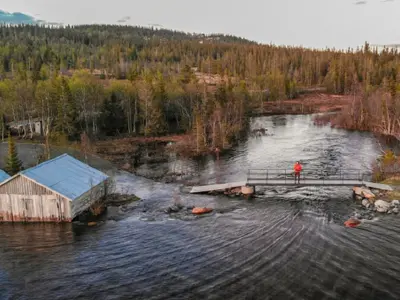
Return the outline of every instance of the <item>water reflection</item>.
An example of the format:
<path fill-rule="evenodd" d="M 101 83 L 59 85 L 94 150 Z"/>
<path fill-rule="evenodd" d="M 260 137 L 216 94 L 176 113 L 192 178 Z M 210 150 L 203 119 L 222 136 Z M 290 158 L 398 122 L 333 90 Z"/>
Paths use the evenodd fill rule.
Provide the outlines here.
<path fill-rule="evenodd" d="M 0 295 L 6 299 L 237 299 L 399 299 L 400 295 L 400 237 L 400 225 L 398 216 L 385 216 L 376 221 L 365 221 L 357 230 L 343 227 L 343 221 L 359 207 L 351 198 L 351 189 L 344 187 L 275 187 L 260 189 L 257 198 L 248 201 L 220 196 L 190 195 L 179 184 L 165 184 L 119 171 L 116 178 L 117 191 L 134 193 L 145 200 L 146 210 L 140 205 L 119 222 L 109 221 L 99 226 L 79 231 L 67 225 L 0 225 Z M 301 160 L 306 168 L 329 172 L 345 168 L 367 168 L 380 151 L 375 139 L 369 134 L 313 126 L 311 116 L 259 117 L 250 125 L 267 127 L 275 135 L 243 140 L 240 145 L 218 161 L 212 156 L 197 161 L 173 160 L 164 164 L 148 165 L 149 168 L 164 168 L 169 171 L 198 173 L 199 182 L 236 181 L 244 179 L 248 168 L 291 168 L 294 160 Z M 164 213 L 164 209 L 173 203 L 173 195 L 180 188 L 184 191 L 180 195 L 183 204 L 216 208 L 209 217 L 190 219 L 184 214 L 173 217 Z"/>

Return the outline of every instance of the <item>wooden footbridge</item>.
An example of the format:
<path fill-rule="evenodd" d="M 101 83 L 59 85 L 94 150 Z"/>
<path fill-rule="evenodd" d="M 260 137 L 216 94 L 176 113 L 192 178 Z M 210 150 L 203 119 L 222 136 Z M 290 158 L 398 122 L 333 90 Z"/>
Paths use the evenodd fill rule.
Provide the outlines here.
<path fill-rule="evenodd" d="M 342 186 L 356 187 L 365 186 L 376 189 L 387 190 L 392 190 L 391 186 L 370 182 L 372 174 L 361 170 L 350 169 L 344 170 L 338 170 L 334 172 L 326 172 L 322 170 L 311 170 L 307 169 L 302 171 L 299 180 L 295 179 L 294 172 L 290 170 L 274 169 L 249 169 L 247 175 L 247 181 L 235 182 L 220 184 L 215 184 L 200 186 L 196 186 L 192 188 L 191 193 L 202 193 L 214 191 L 222 191 L 228 189 L 236 188 L 244 186 L 250 186 L 254 187 L 261 186 Z"/>

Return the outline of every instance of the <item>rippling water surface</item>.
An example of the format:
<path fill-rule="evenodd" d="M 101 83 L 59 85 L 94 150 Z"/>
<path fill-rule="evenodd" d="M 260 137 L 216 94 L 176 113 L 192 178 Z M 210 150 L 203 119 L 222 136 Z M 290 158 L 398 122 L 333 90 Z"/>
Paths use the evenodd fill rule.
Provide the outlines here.
<path fill-rule="evenodd" d="M 57 224 L 0 225 L 0 299 L 400 299 L 400 216 L 384 216 L 372 221 L 365 221 L 359 228 L 351 229 L 343 227 L 343 221 L 360 207 L 351 199 L 351 188 L 276 188 L 260 189 L 257 198 L 249 201 L 218 196 L 189 195 L 186 188 L 173 184 L 163 184 L 121 172 L 116 178 L 118 190 L 136 193 L 145 200 L 124 219 L 117 221 L 107 221 L 96 227 L 83 228 Z M 231 180 L 243 180 L 249 167 L 290 168 L 295 160 L 301 160 L 305 167 L 333 173 L 341 168 L 368 168 L 378 153 L 376 142 L 369 134 L 313 126 L 310 116 L 280 116 L 254 119 L 252 126 L 266 126 L 274 135 L 246 141 L 218 162 L 211 158 L 200 163 L 177 161 L 163 167 L 184 171 L 202 170 L 199 182 L 208 183 Z M 164 209 L 173 203 L 173 195 L 180 190 L 180 200 L 187 205 L 211 206 L 217 210 L 210 216 L 198 218 L 175 218 L 165 214 Z"/>

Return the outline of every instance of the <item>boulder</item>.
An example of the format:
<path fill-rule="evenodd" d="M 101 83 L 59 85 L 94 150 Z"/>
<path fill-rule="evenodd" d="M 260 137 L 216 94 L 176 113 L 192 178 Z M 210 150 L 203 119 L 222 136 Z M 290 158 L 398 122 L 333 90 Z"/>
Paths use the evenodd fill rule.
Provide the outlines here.
<path fill-rule="evenodd" d="M 197 215 L 209 213 L 213 211 L 213 209 L 212 208 L 200 207 L 194 207 L 192 211 L 192 214 L 196 214 Z"/>
<path fill-rule="evenodd" d="M 351 218 L 345 222 L 344 223 L 345 226 L 348 227 L 354 227 L 358 226 L 361 222 L 362 221 L 355 219 Z"/>
<path fill-rule="evenodd" d="M 355 196 L 356 200 L 360 201 L 364 198 L 362 196 L 358 195 Z"/>
<path fill-rule="evenodd" d="M 400 201 L 398 200 L 394 200 L 390 202 L 392 208 L 393 207 L 399 207 L 400 205 Z"/>
<path fill-rule="evenodd" d="M 167 208 L 165 212 L 168 213 L 176 213 L 180 211 L 183 207 L 181 204 L 175 204 Z"/>
<path fill-rule="evenodd" d="M 375 201 L 375 207 L 377 211 L 377 212 L 386 213 L 390 208 L 390 203 L 387 202 L 382 200 L 379 200 Z"/>
<path fill-rule="evenodd" d="M 369 199 L 375 198 L 375 196 L 369 189 L 365 188 L 363 188 L 361 193 L 364 198 Z"/>
<path fill-rule="evenodd" d="M 254 188 L 249 186 L 245 186 L 241 187 L 241 193 L 244 195 L 250 195 L 254 193 Z"/>
<path fill-rule="evenodd" d="M 368 200 L 367 199 L 363 199 L 362 202 L 362 204 L 363 206 L 368 208 L 370 204 Z"/>
<path fill-rule="evenodd" d="M 394 214 L 398 214 L 399 212 L 399 208 L 396 207 L 392 209 L 392 211 Z"/>
<path fill-rule="evenodd" d="M 355 195 L 362 196 L 362 188 L 360 187 L 353 187 L 353 192 L 354 190 Z"/>

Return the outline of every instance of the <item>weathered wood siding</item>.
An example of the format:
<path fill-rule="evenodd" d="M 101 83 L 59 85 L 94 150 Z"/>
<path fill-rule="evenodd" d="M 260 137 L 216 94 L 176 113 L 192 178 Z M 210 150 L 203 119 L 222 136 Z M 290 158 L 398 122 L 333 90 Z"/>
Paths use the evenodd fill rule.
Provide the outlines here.
<path fill-rule="evenodd" d="M 72 219 L 79 215 L 84 211 L 88 209 L 106 194 L 106 188 L 107 182 L 105 181 L 94 187 L 90 190 L 82 195 L 78 198 L 73 201 L 72 202 Z"/>
<path fill-rule="evenodd" d="M 0 221 L 8 222 L 69 222 L 72 220 L 71 213 L 71 201 L 37 184 L 22 176 L 17 176 L 5 184 L 0 187 Z"/>
<path fill-rule="evenodd" d="M 49 195 L 53 194 L 53 192 L 49 190 L 22 176 L 17 176 L 5 184 L 1 186 L 0 187 L 0 194 L 13 194 L 34 195 Z"/>
<path fill-rule="evenodd" d="M 20 195 L 0 194 L 0 221 L 7 222 L 71 222 L 71 212 L 70 201 L 54 195 Z"/>

